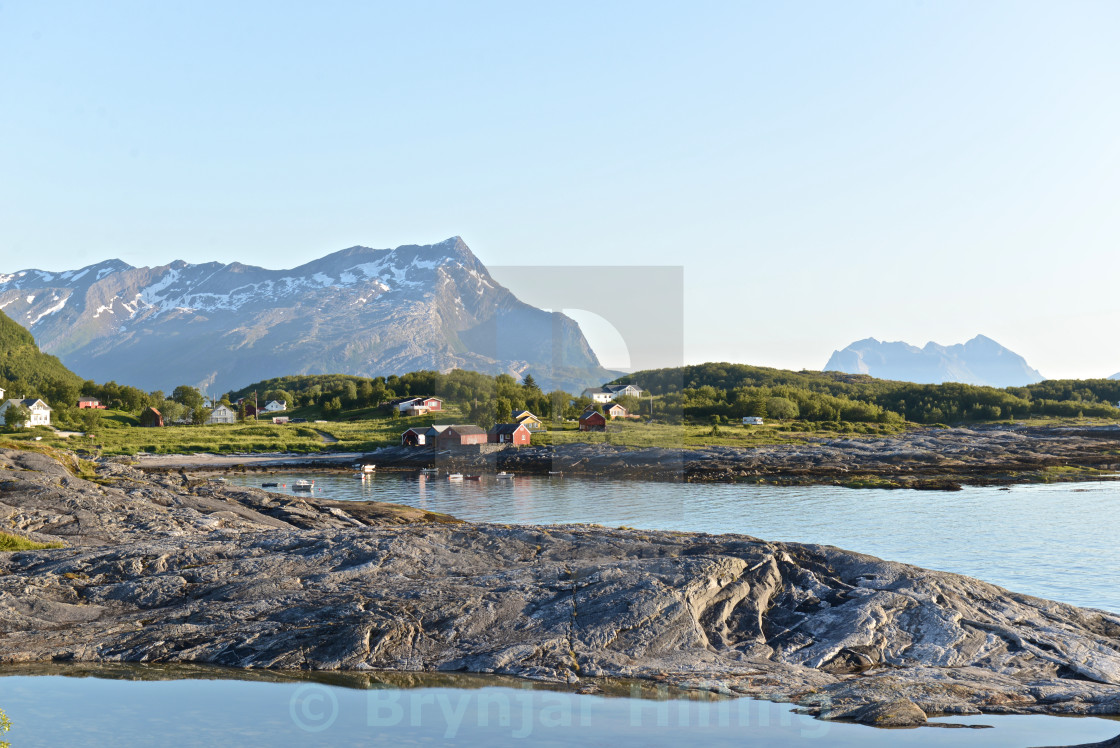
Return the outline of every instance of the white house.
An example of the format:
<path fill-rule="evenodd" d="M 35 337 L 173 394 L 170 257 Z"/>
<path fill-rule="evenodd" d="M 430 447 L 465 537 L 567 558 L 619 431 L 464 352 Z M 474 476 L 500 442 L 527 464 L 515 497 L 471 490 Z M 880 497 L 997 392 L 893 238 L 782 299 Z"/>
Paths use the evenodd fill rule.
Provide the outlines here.
<path fill-rule="evenodd" d="M 210 416 L 207 420 L 207 424 L 232 424 L 236 422 L 236 413 L 224 404 L 220 404 L 213 409 Z"/>
<path fill-rule="evenodd" d="M 285 401 L 270 400 L 262 409 L 266 412 L 277 412 L 286 410 L 287 406 Z"/>
<path fill-rule="evenodd" d="M 637 397 L 641 397 L 643 390 L 639 387 L 632 384 L 619 385 L 605 385 L 602 387 L 588 388 L 583 391 L 581 396 L 591 398 L 594 402 L 601 403 L 612 402 L 618 397 L 626 395 Z"/>
<path fill-rule="evenodd" d="M 599 387 L 587 388 L 581 394 L 581 396 L 591 398 L 594 402 L 603 403 L 609 402 L 613 400 L 613 394 L 605 388 Z"/>
<path fill-rule="evenodd" d="M 763 417 L 753 416 L 742 417 L 742 423 L 744 426 L 753 425 L 764 425 Z"/>
<path fill-rule="evenodd" d="M 4 400 L 0 406 L 0 423 L 4 419 L 6 411 L 11 407 L 21 405 L 28 410 L 30 417 L 24 426 L 29 428 L 36 426 L 49 426 L 51 409 L 43 400 L 36 398 L 27 398 L 22 400 Z M 2 399 L 4 390 L 0 389 L 0 399 Z"/>

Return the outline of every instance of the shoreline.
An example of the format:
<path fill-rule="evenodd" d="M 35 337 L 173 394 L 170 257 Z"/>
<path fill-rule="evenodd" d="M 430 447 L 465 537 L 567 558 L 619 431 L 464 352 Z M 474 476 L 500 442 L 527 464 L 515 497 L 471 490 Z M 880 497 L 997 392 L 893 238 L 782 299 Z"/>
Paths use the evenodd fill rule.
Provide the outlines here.
<path fill-rule="evenodd" d="M 161 471 L 283 467 L 306 469 L 345 469 L 356 462 L 373 462 L 382 470 L 409 471 L 432 466 L 459 472 L 510 472 L 529 475 L 556 473 L 581 477 L 680 482 L 742 482 L 775 485 L 836 485 L 854 488 L 907 488 L 923 490 L 957 490 L 965 485 L 990 486 L 1069 481 L 1120 480 L 1120 427 L 1068 427 L 998 426 L 946 429 L 922 428 L 894 436 L 865 439 L 845 438 L 817 438 L 811 444 L 775 445 L 751 448 L 713 447 L 690 449 L 649 448 L 583 444 L 511 448 L 486 454 L 388 446 L 366 453 L 329 453 L 316 455 L 269 453 L 226 455 L 203 453 L 176 455 L 142 455 L 137 458 L 106 458 L 154 472 Z"/>
<path fill-rule="evenodd" d="M 732 694 L 793 703 L 815 716 L 885 726 L 921 726 L 931 714 L 1120 714 L 1120 615 L 1018 594 L 968 577 L 896 563 L 830 546 L 760 540 L 749 536 L 589 527 L 480 524 L 397 505 L 285 496 L 105 463 L 87 481 L 44 454 L 0 449 L 0 508 L 12 521 L 12 530 L 32 540 L 64 542 L 65 548 L 0 554 L 0 659 L 4 663 L 118 663 L 211 664 L 262 670 L 467 672 L 492 673 L 574 684 L 603 677 L 638 679 L 699 691 L 717 682 Z"/>

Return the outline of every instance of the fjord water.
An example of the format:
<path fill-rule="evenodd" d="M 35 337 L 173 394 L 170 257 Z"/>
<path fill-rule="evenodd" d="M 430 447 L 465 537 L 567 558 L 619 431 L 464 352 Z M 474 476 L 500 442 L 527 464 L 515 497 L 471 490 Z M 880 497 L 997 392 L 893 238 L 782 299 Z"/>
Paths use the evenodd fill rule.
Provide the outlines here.
<path fill-rule="evenodd" d="M 67 746 L 250 746 L 282 747 L 431 745 L 487 747 L 601 745 L 641 748 L 692 746 L 828 747 L 881 748 L 913 746 L 967 748 L 1070 744 L 1109 739 L 1120 732 L 1120 720 L 1037 716 L 980 716 L 936 718 L 934 724 L 983 725 L 994 729 L 950 729 L 882 730 L 859 725 L 824 722 L 793 713 L 791 705 L 743 699 L 712 701 L 645 694 L 645 698 L 616 698 L 577 694 L 495 676 L 418 676 L 414 688 L 400 688 L 392 677 L 357 688 L 331 684 L 331 678 L 269 682 L 228 679 L 228 671 L 201 680 L 196 669 L 177 680 L 122 680 L 131 674 L 118 672 L 110 679 L 56 675 L 0 677 L 0 703 L 15 724 L 8 737 L 16 748 Z M 150 665 L 163 677 L 175 677 L 174 669 Z M 145 678 L 144 666 L 137 666 L 131 676 Z"/>
<path fill-rule="evenodd" d="M 444 513 L 472 521 L 539 524 L 584 523 L 652 529 L 745 534 L 768 540 L 826 544 L 919 566 L 965 574 L 1017 592 L 1120 613 L 1120 543 L 1120 482 L 1109 481 L 966 488 L 960 491 L 853 489 L 829 486 L 782 487 L 741 484 L 690 484 L 519 476 L 507 481 L 484 475 L 481 481 L 450 482 L 443 478 L 384 472 L 360 480 L 348 474 L 283 474 L 230 476 L 229 482 L 256 487 L 266 480 L 284 484 L 268 490 L 287 492 L 297 478 L 315 478 L 315 496 L 334 499 L 388 501 Z"/>
<path fill-rule="evenodd" d="M 72 677 L 72 668 L 59 665 L 32 676 L 17 668 L 0 668 L 0 706 L 13 721 L 12 746 L 259 746 L 423 745 L 444 746 L 528 746 L 612 745 L 656 748 L 685 745 L 726 746 L 952 746 L 961 748 L 1074 744 L 1101 741 L 1120 734 L 1120 721 L 1094 717 L 990 716 L 936 718 L 930 722 L 989 726 L 995 729 L 880 730 L 859 725 L 827 723 L 792 713 L 790 705 L 739 699 L 716 702 L 617 697 L 581 695 L 491 676 L 416 676 L 408 689 L 397 677 L 372 675 L 370 684 L 344 687 L 345 678 L 325 673 L 318 680 L 262 681 L 260 675 L 140 665 L 105 677 Z M 362 480 L 347 474 L 276 473 L 229 476 L 229 482 L 253 487 L 272 480 L 284 485 L 269 490 L 287 492 L 297 478 L 314 479 L 317 498 L 393 501 L 472 520 L 508 523 L 583 523 L 716 533 L 733 532 L 774 540 L 826 543 L 899 561 L 967 574 L 1029 594 L 1120 612 L 1120 593 L 1112 588 L 1120 573 L 1120 555 L 1113 540 L 1120 535 L 1115 509 L 1120 497 L 1120 484 L 1105 482 L 966 489 L 958 492 L 856 490 L 831 487 L 784 488 L 737 484 L 679 484 L 530 477 L 461 482 L 385 472 Z"/>

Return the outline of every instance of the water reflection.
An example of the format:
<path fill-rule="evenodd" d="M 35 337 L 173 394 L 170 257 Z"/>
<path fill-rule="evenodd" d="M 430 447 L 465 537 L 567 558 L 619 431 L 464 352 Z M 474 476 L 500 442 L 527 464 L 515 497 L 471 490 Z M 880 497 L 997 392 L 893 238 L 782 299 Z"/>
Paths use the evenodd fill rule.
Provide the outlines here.
<path fill-rule="evenodd" d="M 1120 612 L 1120 547 L 1113 540 L 1120 535 L 1120 483 L 1108 482 L 1016 486 L 1009 490 L 970 487 L 958 492 L 858 490 L 827 486 L 779 487 L 737 484 L 679 484 L 518 476 L 510 480 L 448 482 L 445 477 L 383 472 L 364 480 L 338 474 L 316 474 L 316 496 L 345 500 L 393 501 L 474 521 L 535 524 L 582 523 L 715 533 L 741 533 L 767 539 L 828 544 L 926 567 L 963 573 L 1022 593 Z M 289 485 L 305 473 L 231 475 L 230 483 L 257 486 L 269 479 Z"/>

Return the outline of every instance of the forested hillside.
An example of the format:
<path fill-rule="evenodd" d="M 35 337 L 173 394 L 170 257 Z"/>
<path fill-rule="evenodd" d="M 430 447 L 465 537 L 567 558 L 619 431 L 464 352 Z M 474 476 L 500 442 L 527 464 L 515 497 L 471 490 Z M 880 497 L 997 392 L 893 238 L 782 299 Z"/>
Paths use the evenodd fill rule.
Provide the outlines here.
<path fill-rule="evenodd" d="M 575 399 L 566 392 L 544 393 L 529 373 L 522 383 L 505 374 L 494 376 L 472 371 L 455 369 L 445 374 L 434 371 L 418 371 L 399 376 L 369 378 L 344 375 L 306 375 L 275 378 L 258 382 L 229 394 L 230 400 L 256 395 L 261 404 L 273 399 L 286 401 L 290 407 L 319 406 L 328 419 L 344 410 L 376 407 L 397 398 L 427 395 L 438 397 L 468 416 L 471 421 L 485 426 L 509 420 L 512 410 L 526 409 L 543 418 L 551 418 L 555 412 L 564 417 L 575 417 L 590 400 Z"/>
<path fill-rule="evenodd" d="M 705 420 L 715 416 L 731 419 L 752 415 L 811 421 L 895 422 L 905 420 L 924 424 L 1001 420 L 1043 416 L 1120 418 L 1120 381 L 1107 379 L 1083 380 L 1050 380 L 1031 385 L 1001 389 L 953 383 L 930 385 L 876 379 L 868 376 L 833 372 L 791 371 L 727 363 L 709 363 L 684 367 L 639 371 L 614 381 L 621 383 L 634 382 L 656 396 L 656 413 L 679 413 L 690 420 Z"/>
<path fill-rule="evenodd" d="M 54 356 L 40 352 L 31 334 L 0 310 L 0 388 L 5 389 L 7 398 L 40 397 L 53 405 L 60 402 L 63 406 L 76 403 L 81 391 L 82 381 L 78 376 L 69 370 Z"/>

